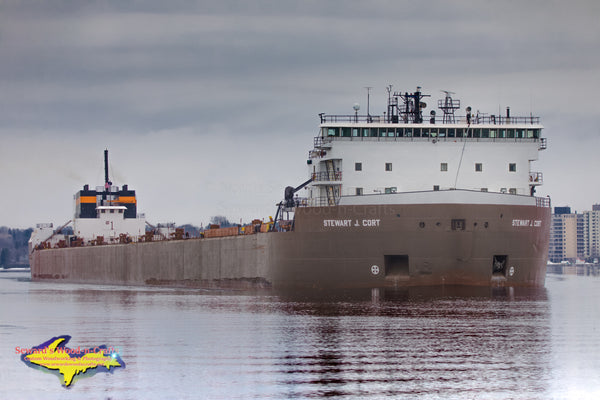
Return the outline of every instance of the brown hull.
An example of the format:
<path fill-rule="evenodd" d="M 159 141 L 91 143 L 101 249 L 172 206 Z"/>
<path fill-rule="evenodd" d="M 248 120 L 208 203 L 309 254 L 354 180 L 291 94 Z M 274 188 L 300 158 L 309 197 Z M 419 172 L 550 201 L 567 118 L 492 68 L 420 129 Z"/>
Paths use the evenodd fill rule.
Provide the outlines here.
<path fill-rule="evenodd" d="M 189 287 L 256 287 L 277 289 L 298 288 L 363 288 L 441 285 L 516 286 L 544 286 L 550 224 L 550 208 L 508 205 L 437 204 L 414 205 L 367 205 L 299 208 L 296 212 L 294 231 L 219 238 L 34 251 L 31 258 L 32 278 L 38 280 L 107 284 L 184 286 Z"/>

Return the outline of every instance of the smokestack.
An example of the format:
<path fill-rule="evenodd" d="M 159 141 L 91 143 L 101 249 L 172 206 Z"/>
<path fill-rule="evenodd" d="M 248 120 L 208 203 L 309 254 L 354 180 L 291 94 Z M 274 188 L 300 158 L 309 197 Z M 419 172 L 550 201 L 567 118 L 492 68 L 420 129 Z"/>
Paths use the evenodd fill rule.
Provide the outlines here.
<path fill-rule="evenodd" d="M 108 162 L 108 151 L 107 148 L 104 152 L 104 161 L 105 179 L 105 187 L 108 187 L 109 181 Z"/>

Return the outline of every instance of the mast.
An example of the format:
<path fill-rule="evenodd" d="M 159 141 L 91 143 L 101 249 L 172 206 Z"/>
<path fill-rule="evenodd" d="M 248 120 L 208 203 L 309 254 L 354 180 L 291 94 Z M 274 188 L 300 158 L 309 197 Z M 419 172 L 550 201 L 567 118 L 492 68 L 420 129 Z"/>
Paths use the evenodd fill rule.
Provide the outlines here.
<path fill-rule="evenodd" d="M 109 150 L 105 149 L 104 154 L 104 162 L 105 180 L 105 188 L 106 190 L 109 186 L 109 180 L 108 161 L 108 151 Z"/>

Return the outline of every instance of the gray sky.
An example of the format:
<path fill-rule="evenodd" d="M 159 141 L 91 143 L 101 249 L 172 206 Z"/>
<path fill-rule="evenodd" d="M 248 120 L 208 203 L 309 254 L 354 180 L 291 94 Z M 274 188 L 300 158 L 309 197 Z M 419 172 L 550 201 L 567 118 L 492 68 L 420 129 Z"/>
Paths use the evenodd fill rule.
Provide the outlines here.
<path fill-rule="evenodd" d="M 600 186 L 596 177 L 600 164 L 597 154 L 600 147 L 600 75 L 600 2 L 591 1 L 251 1 L 0 1 L 0 202 L 0 226 L 29 227 L 38 222 L 66 223 L 73 215 L 73 194 L 87 183 L 94 186 L 103 184 L 103 149 L 109 148 L 112 180 L 116 185 L 128 184 L 137 191 L 139 208 L 150 222 L 207 223 L 211 215 L 225 215 L 235 221 L 272 216 L 285 186 L 301 184 L 306 177 L 306 158 L 317 132 L 319 112 L 349 114 L 355 101 L 366 107 L 366 86 L 371 86 L 371 114 L 385 112 L 386 86 L 393 83 L 395 90 L 411 91 L 420 84 L 434 103 L 444 89 L 454 91 L 463 104 L 493 114 L 510 106 L 512 115 L 540 115 L 549 146 L 532 169 L 544 172 L 544 184 L 536 194 L 552 196 L 554 206 L 567 205 L 581 212 L 600 202 Z"/>

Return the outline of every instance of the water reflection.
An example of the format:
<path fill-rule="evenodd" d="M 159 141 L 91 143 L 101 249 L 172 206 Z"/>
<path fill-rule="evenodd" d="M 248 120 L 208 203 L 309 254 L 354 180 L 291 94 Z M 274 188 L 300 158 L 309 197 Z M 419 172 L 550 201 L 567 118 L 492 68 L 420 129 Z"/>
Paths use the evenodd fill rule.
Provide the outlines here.
<path fill-rule="evenodd" d="M 581 303 L 582 298 L 597 300 L 599 280 L 573 281 L 573 277 L 549 279 L 548 289 L 514 288 L 440 287 L 365 290 L 337 292 L 258 293 L 79 285 L 59 285 L 0 279 L 0 294 L 6 307 L 1 309 L 0 335 L 4 339 L 0 360 L 4 366 L 14 362 L 10 349 L 17 345 L 34 345 L 48 339 L 49 335 L 70 334 L 74 345 L 89 346 L 105 344 L 118 346 L 127 368 L 110 376 L 80 380 L 69 392 L 26 367 L 9 369 L 0 382 L 0 398 L 17 390 L 26 398 L 34 398 L 42 392 L 46 398 L 80 398 L 82 394 L 100 394 L 115 398 L 257 398 L 264 399 L 332 397 L 341 398 L 410 398 L 539 399 L 568 397 L 568 390 L 581 389 L 577 398 L 592 398 L 600 383 L 592 378 L 600 369 L 598 353 L 598 309 Z M 26 390 L 17 382 L 28 382 Z M 582 376 L 582 366 L 588 369 Z"/>
<path fill-rule="evenodd" d="M 475 397 L 483 394 L 488 398 L 518 391 L 527 396 L 543 396 L 548 368 L 547 348 L 549 340 L 547 293 L 545 289 L 433 287 L 346 293 L 336 293 L 325 302 L 306 293 L 301 296 L 302 301 L 285 299 L 285 312 L 295 315 L 310 316 L 302 325 L 293 327 L 293 333 L 277 363 L 286 374 L 285 385 L 297 388 L 296 395 L 301 397 L 342 396 L 378 397 L 383 396 L 436 396 L 441 392 L 445 398 L 464 398 L 466 392 Z M 303 346 L 298 346 L 298 337 L 302 337 Z"/>

